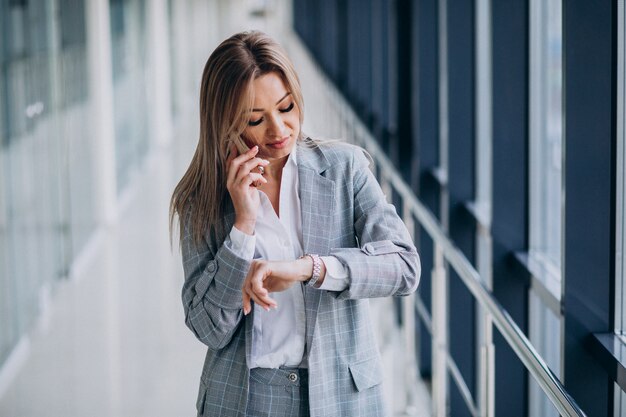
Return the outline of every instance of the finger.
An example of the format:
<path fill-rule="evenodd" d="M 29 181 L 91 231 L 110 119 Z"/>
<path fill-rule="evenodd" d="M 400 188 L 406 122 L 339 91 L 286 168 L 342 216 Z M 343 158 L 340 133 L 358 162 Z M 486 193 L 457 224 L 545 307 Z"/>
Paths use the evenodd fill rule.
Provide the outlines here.
<path fill-rule="evenodd" d="M 249 173 L 261 173 L 258 169 L 259 165 L 263 167 L 268 165 L 269 161 L 259 158 L 253 158 L 243 163 L 239 166 L 239 170 L 237 174 L 235 179 L 235 183 L 242 181 L 245 176 Z"/>
<path fill-rule="evenodd" d="M 257 145 L 255 145 L 246 152 L 239 155 L 232 162 L 238 165 L 239 165 L 248 160 L 255 157 L 256 153 L 257 154 L 259 149 Z"/>
<path fill-rule="evenodd" d="M 276 305 L 276 302 L 270 297 L 268 292 L 263 286 L 259 284 L 260 280 L 255 278 L 256 272 L 252 268 L 250 274 L 250 275 L 247 279 L 246 283 L 244 287 L 246 291 L 255 303 L 266 310 L 269 310 L 269 308 Z"/>
<path fill-rule="evenodd" d="M 245 295 L 248 299 L 248 305 L 251 300 L 260 307 L 268 311 L 270 306 L 266 300 L 262 299 L 259 294 L 256 294 L 252 287 L 252 280 L 249 278 L 247 278 L 245 284 L 244 282 L 243 291 Z M 251 306 L 249 305 L 248 313 L 251 310 Z"/>
<path fill-rule="evenodd" d="M 252 288 L 253 294 L 259 298 L 262 302 L 271 307 L 276 307 L 276 301 L 269 296 L 269 292 L 263 287 L 261 281 L 252 281 Z"/>
<path fill-rule="evenodd" d="M 253 300 L 261 307 L 269 311 L 270 307 L 276 307 L 276 302 L 269 296 L 269 292 L 263 287 L 262 280 L 265 275 L 269 273 L 269 269 L 265 262 L 253 262 L 246 278 L 246 281 L 244 287 Z"/>
<path fill-rule="evenodd" d="M 240 167 L 240 173 L 241 171 L 248 172 L 261 172 L 258 168 L 259 166 L 262 167 L 269 165 L 269 161 L 261 158 L 255 157 L 242 163 Z"/>
<path fill-rule="evenodd" d="M 241 179 L 240 184 L 244 186 L 247 186 L 254 185 L 259 182 L 262 183 L 266 183 L 269 181 L 260 174 L 256 173 L 249 173 L 249 174 Z"/>
<path fill-rule="evenodd" d="M 261 297 L 261 296 L 253 291 L 249 291 L 248 293 L 254 303 L 268 312 L 270 309 L 273 305 L 267 302 L 265 298 Z"/>
<path fill-rule="evenodd" d="M 242 295 L 243 307 L 244 315 L 246 315 L 250 313 L 251 309 L 251 299 L 247 291 L 243 290 L 242 291 Z"/>
<path fill-rule="evenodd" d="M 258 151 L 258 146 L 255 146 L 248 151 L 242 154 L 237 156 L 229 162 L 227 174 L 227 186 L 233 183 L 239 171 L 239 168 L 242 163 L 254 157 Z"/>
<path fill-rule="evenodd" d="M 246 282 L 242 290 L 242 297 L 244 301 L 244 312 L 246 315 L 250 313 L 252 309 L 251 303 L 253 302 L 263 308 L 263 304 L 258 301 L 255 297 L 250 287 L 249 282 Z"/>

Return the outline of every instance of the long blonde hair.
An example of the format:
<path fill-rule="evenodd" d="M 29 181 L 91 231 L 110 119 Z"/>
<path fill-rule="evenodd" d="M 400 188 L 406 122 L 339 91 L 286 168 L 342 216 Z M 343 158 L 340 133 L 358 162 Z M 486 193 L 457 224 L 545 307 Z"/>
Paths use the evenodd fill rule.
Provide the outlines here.
<path fill-rule="evenodd" d="M 225 40 L 215 49 L 206 62 L 202 78 L 200 96 L 200 133 L 197 147 L 189 167 L 175 188 L 170 202 L 169 223 L 171 237 L 175 218 L 178 217 L 181 243 L 185 233 L 185 228 L 189 227 L 194 243 L 199 246 L 206 232 L 219 226 L 224 212 L 225 204 L 229 198 L 226 188 L 226 161 L 229 143 L 233 141 L 241 153 L 247 148 L 241 136 L 248 123 L 247 113 L 254 105 L 253 80 L 269 72 L 276 72 L 282 79 L 300 111 L 300 126 L 303 122 L 304 106 L 299 80 L 293 65 L 280 45 L 267 35 L 258 31 L 238 33 Z"/>

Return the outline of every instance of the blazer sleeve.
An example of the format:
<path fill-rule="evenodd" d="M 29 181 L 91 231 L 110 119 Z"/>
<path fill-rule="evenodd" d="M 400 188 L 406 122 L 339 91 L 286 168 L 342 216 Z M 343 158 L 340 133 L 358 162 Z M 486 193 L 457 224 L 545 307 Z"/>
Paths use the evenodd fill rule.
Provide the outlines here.
<path fill-rule="evenodd" d="M 348 270 L 349 285 L 346 290 L 332 294 L 340 299 L 351 299 L 381 297 L 397 295 L 407 295 L 415 291 L 419 282 L 421 267 L 418 254 L 406 227 L 396 212 L 395 207 L 388 203 L 377 181 L 369 168 L 369 161 L 361 151 L 353 152 L 352 175 L 353 186 L 354 228 L 360 248 L 338 248 L 331 250 L 331 255 L 336 257 Z"/>
<path fill-rule="evenodd" d="M 185 279 L 182 291 L 182 298 L 186 324 L 201 342 L 214 350 L 221 349 L 229 343 L 243 317 L 241 288 L 250 266 L 251 261 L 238 256 L 228 244 L 223 242 L 215 252 L 213 245 L 204 240 L 200 246 L 194 244 L 190 227 L 190 217 L 186 216 L 184 223 L 184 232 L 182 246 L 182 254 L 184 274 Z"/>

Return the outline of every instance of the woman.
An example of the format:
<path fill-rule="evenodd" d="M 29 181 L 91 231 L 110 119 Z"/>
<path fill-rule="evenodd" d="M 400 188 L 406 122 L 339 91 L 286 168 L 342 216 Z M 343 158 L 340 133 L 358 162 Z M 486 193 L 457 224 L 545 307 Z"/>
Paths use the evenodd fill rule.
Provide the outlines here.
<path fill-rule="evenodd" d="M 260 32 L 239 33 L 221 43 L 207 60 L 202 79 L 200 106 L 201 125 L 199 142 L 190 166 L 173 193 L 170 210 L 170 226 L 178 215 L 185 281 L 182 293 L 187 326 L 208 346 L 197 404 L 199 416 L 379 416 L 385 414 L 381 391 L 381 363 L 371 325 L 367 298 L 409 294 L 415 290 L 421 273 L 418 255 L 407 231 L 392 205 L 386 203 L 361 148 L 341 143 L 323 143 L 302 134 L 303 102 L 297 74 L 284 52 L 272 39 Z"/>

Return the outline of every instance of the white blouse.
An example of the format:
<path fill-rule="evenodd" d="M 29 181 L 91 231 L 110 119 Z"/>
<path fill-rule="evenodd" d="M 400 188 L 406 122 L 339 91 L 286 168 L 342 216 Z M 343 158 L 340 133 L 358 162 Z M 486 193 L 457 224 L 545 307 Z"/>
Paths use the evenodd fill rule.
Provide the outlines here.
<path fill-rule="evenodd" d="M 281 217 L 277 216 L 268 197 L 260 190 L 260 205 L 257 217 L 254 236 L 248 235 L 240 231 L 233 226 L 225 243 L 229 245 L 238 256 L 247 259 L 293 260 L 303 256 L 301 204 L 299 193 L 299 180 L 296 153 L 295 148 L 291 153 L 283 169 L 280 189 L 279 212 Z M 303 283 L 292 285 L 288 290 L 269 294 L 277 302 L 278 308 L 266 311 L 254 303 L 251 361 L 247 367 L 277 368 L 281 366 L 298 367 L 307 367 L 305 345 L 306 325 L 303 287 Z M 319 290 L 341 291 L 348 286 L 348 274 L 346 269 L 334 256 L 321 256 L 326 268 L 325 278 Z"/>

